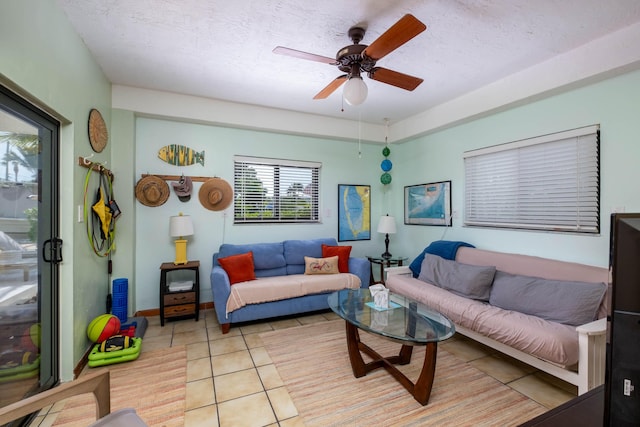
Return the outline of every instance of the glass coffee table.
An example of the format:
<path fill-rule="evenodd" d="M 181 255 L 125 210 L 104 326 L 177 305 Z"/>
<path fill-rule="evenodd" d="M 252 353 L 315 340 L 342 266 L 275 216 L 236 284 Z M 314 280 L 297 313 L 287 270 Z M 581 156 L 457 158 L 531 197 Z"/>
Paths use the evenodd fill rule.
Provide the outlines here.
<path fill-rule="evenodd" d="M 384 368 L 411 393 L 415 400 L 424 405 L 428 403 L 434 379 L 438 342 L 448 339 L 455 333 L 455 327 L 447 317 L 410 298 L 397 294 L 390 293 L 389 298 L 390 309 L 383 309 L 376 307 L 368 289 L 346 289 L 332 293 L 328 298 L 329 307 L 345 321 L 348 352 L 354 376 L 358 378 L 375 369 Z M 383 357 L 367 345 L 360 341 L 359 329 L 387 338 L 402 345 L 397 356 Z M 405 376 L 395 365 L 405 365 L 410 363 L 414 346 L 426 346 L 425 357 L 420 375 L 415 383 Z M 372 358 L 372 362 L 364 363 L 361 352 Z"/>

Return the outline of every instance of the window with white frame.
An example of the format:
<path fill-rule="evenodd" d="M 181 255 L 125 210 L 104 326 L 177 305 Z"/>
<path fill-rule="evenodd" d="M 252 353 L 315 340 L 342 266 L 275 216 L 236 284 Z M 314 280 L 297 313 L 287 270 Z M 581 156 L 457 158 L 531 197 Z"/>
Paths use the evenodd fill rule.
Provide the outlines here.
<path fill-rule="evenodd" d="M 319 222 L 319 178 L 321 163 L 312 162 L 241 156 L 234 156 L 234 224 L 259 223 L 314 223 Z"/>
<path fill-rule="evenodd" d="M 599 233 L 600 180 L 599 153 L 599 126 L 595 125 L 577 129 L 470 151 L 464 153 L 465 184 L 465 199 L 464 224 L 470 226 L 481 226 L 582 233 Z"/>

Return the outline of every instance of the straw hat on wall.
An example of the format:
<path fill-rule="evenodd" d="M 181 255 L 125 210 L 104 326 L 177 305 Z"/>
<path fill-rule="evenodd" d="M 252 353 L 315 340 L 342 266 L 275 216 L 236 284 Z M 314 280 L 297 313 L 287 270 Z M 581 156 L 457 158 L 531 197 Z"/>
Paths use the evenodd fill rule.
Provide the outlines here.
<path fill-rule="evenodd" d="M 169 186 L 164 179 L 154 175 L 147 175 L 139 180 L 135 188 L 135 193 L 136 197 L 144 206 L 155 207 L 163 205 L 168 199 L 170 192 Z"/>
<path fill-rule="evenodd" d="M 231 204 L 233 197 L 233 190 L 230 184 L 222 178 L 211 178 L 203 183 L 199 191 L 199 199 L 201 203 L 207 210 L 218 211 L 226 209 Z"/>

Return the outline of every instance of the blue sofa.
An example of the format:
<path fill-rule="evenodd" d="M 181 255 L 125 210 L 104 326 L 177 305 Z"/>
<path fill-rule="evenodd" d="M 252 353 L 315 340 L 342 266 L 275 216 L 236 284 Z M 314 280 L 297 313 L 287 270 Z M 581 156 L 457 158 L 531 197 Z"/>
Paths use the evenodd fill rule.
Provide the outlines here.
<path fill-rule="evenodd" d="M 215 311 L 223 333 L 227 333 L 232 323 L 235 323 L 328 309 L 327 297 L 329 292 L 313 294 L 270 302 L 246 305 L 227 314 L 226 309 L 227 301 L 231 292 L 231 287 L 228 275 L 218 262 L 219 258 L 245 253 L 252 251 L 256 278 L 279 276 L 297 274 L 303 274 L 305 270 L 304 256 L 318 258 L 322 257 L 322 245 L 337 246 L 336 240 L 332 238 L 323 238 L 310 240 L 288 240 L 272 243 L 240 244 L 225 244 L 221 245 L 218 252 L 213 254 L 213 266 L 210 278 L 213 295 Z M 349 272 L 357 276 L 361 282 L 360 287 L 368 287 L 370 278 L 370 264 L 368 259 L 349 257 Z"/>

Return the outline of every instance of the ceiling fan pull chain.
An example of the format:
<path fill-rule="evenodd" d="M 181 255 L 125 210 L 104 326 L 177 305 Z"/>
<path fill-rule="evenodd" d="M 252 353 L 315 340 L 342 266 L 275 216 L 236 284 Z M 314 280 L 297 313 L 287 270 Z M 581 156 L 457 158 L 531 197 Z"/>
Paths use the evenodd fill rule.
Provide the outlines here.
<path fill-rule="evenodd" d="M 358 130 L 358 158 L 361 159 L 361 110 L 359 110 Z"/>

